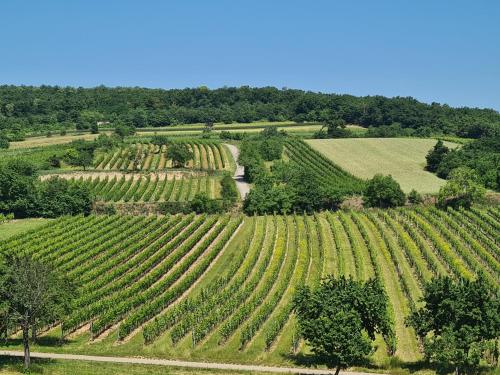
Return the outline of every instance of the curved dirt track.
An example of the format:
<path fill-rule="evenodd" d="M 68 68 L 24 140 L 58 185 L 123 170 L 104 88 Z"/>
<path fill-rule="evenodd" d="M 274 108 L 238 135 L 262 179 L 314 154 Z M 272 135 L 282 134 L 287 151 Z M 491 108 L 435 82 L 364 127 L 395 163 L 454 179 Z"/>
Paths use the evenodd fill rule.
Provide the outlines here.
<path fill-rule="evenodd" d="M 136 364 L 191 368 L 219 370 L 247 371 L 273 373 L 304 374 L 316 375 L 327 374 L 334 374 L 335 370 L 305 368 L 279 367 L 256 365 L 248 365 L 221 363 L 200 362 L 173 360 L 124 357 L 113 357 L 85 355 L 65 354 L 47 353 L 33 352 L 30 357 L 35 358 L 53 359 L 64 360 L 75 360 L 97 362 L 102 362 L 126 364 Z M 23 351 L 0 351 L 0 356 L 8 356 L 23 357 Z M 373 373 L 349 372 L 341 371 L 340 374 L 349 375 L 377 375 Z"/>

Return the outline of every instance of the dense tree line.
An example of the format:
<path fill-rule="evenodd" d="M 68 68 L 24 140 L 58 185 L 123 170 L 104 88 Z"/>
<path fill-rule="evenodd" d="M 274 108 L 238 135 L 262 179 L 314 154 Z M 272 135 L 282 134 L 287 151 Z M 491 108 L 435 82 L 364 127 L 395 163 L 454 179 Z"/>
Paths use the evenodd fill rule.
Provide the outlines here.
<path fill-rule="evenodd" d="M 494 110 L 471 108 L 454 108 L 436 103 L 426 104 L 409 97 L 388 98 L 381 96 L 356 97 L 349 95 L 326 94 L 290 89 L 237 87 L 230 87 L 211 90 L 204 87 L 172 90 L 116 87 L 76 88 L 52 86 L 31 87 L 27 86 L 0 86 L 0 130 L 6 130 L 11 139 L 25 131 L 44 131 L 65 128 L 95 129 L 96 122 L 115 124 L 120 123 L 129 124 L 139 128 L 147 126 L 159 127 L 182 123 L 238 122 L 243 123 L 259 120 L 277 121 L 290 120 L 299 122 L 310 121 L 325 123 L 332 131 L 347 123 L 376 128 L 384 126 L 383 132 L 402 131 L 411 135 L 451 134 L 478 139 L 500 125 L 500 114 Z"/>
<path fill-rule="evenodd" d="M 463 167 L 470 168 L 475 172 L 476 180 L 487 188 L 500 191 L 500 132 L 498 132 L 491 136 L 486 136 L 468 143 L 457 149 L 451 150 L 438 141 L 433 149 L 427 154 L 427 164 L 426 169 L 437 174 L 441 178 L 448 179 L 456 168 Z"/>
<path fill-rule="evenodd" d="M 88 187 L 81 183 L 73 184 L 66 180 L 56 177 L 43 181 L 38 180 L 37 170 L 33 164 L 23 160 L 12 160 L 0 166 L 0 213 L 13 213 L 16 218 L 25 217 L 57 217 L 62 215 L 87 214 L 91 211 L 93 198 Z"/>

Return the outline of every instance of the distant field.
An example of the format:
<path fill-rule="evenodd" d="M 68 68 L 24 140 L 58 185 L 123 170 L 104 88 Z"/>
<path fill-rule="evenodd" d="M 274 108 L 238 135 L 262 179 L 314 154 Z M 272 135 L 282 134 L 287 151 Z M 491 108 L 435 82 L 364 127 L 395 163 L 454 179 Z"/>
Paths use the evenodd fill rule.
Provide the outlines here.
<path fill-rule="evenodd" d="M 34 229 L 48 222 L 51 219 L 34 218 L 36 219 L 23 219 L 15 220 L 8 222 L 0 224 L 0 241 L 3 241 L 10 237 L 31 229 Z"/>
<path fill-rule="evenodd" d="M 437 140 L 429 139 L 395 138 L 356 138 L 352 139 L 338 139 L 308 140 L 307 143 L 347 171 L 358 177 L 368 179 L 379 173 L 386 175 L 390 174 L 398 181 L 405 192 L 415 189 L 422 193 L 436 193 L 445 182 L 433 174 L 424 170 L 425 164 L 425 155 L 435 144 Z M 455 143 L 445 142 L 448 147 L 458 147 Z"/>
<path fill-rule="evenodd" d="M 48 146 L 52 145 L 69 143 L 75 140 L 81 139 L 86 140 L 93 140 L 97 138 L 98 134 L 69 134 L 64 136 L 56 135 L 49 137 L 45 136 L 41 137 L 34 137 L 26 138 L 26 140 L 17 142 L 10 142 L 10 149 L 30 148 L 44 146 Z"/>

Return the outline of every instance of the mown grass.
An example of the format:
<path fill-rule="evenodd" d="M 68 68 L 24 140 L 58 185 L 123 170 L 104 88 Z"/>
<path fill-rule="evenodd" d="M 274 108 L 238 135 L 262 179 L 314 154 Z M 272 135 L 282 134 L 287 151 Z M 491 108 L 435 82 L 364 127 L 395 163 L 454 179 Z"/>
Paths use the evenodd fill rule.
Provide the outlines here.
<path fill-rule="evenodd" d="M 398 181 L 405 192 L 415 189 L 422 193 L 436 193 L 445 182 L 433 174 L 424 170 L 425 164 L 425 157 L 428 152 L 435 144 L 437 140 L 429 139 L 403 138 L 353 138 L 351 139 L 335 139 L 311 140 L 305 141 L 312 147 L 326 156 L 339 166 L 358 177 L 368 179 L 379 173 L 386 175 L 390 174 Z M 455 143 L 445 142 L 448 147 L 458 147 Z"/>
<path fill-rule="evenodd" d="M 6 240 L 10 237 L 18 234 L 28 230 L 34 229 L 48 222 L 51 219 L 37 218 L 29 218 L 27 219 L 18 219 L 6 222 L 0 224 L 0 241 Z"/>

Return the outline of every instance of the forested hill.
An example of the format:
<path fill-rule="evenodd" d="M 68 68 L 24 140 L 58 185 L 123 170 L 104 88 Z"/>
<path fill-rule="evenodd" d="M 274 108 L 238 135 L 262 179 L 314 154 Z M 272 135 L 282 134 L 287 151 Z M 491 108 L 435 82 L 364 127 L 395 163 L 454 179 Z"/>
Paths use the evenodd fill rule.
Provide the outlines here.
<path fill-rule="evenodd" d="M 426 104 L 409 97 L 388 98 L 381 96 L 356 97 L 349 95 L 325 94 L 289 89 L 240 87 L 210 90 L 204 87 L 189 89 L 108 88 L 103 86 L 92 88 L 8 86 L 0 86 L 0 129 L 19 130 L 46 130 L 75 127 L 85 128 L 98 121 L 119 121 L 133 123 L 136 127 L 153 126 L 166 126 L 179 123 L 232 122 L 244 123 L 259 120 L 280 121 L 284 120 L 318 122 L 338 121 L 370 127 L 389 125 L 410 129 L 415 135 L 448 134 L 477 138 L 500 127 L 500 114 L 495 110 L 471 108 L 454 108 L 436 103 Z"/>

